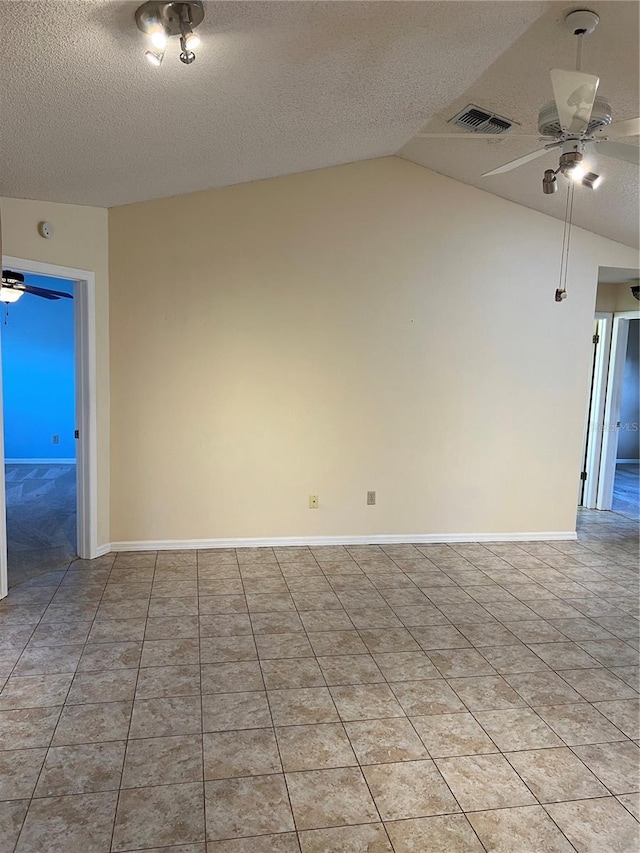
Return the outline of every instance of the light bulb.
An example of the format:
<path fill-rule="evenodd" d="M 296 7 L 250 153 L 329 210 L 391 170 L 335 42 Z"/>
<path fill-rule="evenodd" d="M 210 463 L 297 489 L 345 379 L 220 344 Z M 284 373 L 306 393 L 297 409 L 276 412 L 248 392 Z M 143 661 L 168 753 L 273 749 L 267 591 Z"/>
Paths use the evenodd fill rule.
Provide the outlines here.
<path fill-rule="evenodd" d="M 153 51 L 149 50 L 145 52 L 145 56 L 150 63 L 155 67 L 161 67 L 164 57 L 164 52 L 156 50 Z"/>
<path fill-rule="evenodd" d="M 578 182 L 582 181 L 582 180 L 585 175 L 585 170 L 582 165 L 578 164 L 570 171 L 569 176 L 572 180 Z"/>
<path fill-rule="evenodd" d="M 151 42 L 156 49 L 162 51 L 166 48 L 167 42 L 167 37 L 166 32 L 162 29 L 157 29 L 150 35 Z"/>
<path fill-rule="evenodd" d="M 188 51 L 192 51 L 199 47 L 201 43 L 200 37 L 195 32 L 191 31 L 186 34 L 185 39 L 185 44 Z"/>

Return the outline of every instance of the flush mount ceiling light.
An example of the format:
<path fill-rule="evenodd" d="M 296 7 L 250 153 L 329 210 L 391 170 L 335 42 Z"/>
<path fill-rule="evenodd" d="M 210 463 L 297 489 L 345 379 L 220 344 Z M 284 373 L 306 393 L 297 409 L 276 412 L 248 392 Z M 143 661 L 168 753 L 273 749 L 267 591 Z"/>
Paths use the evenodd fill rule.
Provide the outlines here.
<path fill-rule="evenodd" d="M 181 62 L 188 65 L 195 61 L 194 49 L 200 45 L 200 38 L 194 31 L 204 19 L 204 9 L 202 0 L 190 0 L 190 2 L 166 2 L 166 0 L 148 0 L 136 10 L 135 16 L 137 27 L 149 37 L 151 47 L 145 53 L 147 60 L 156 67 L 161 67 L 170 37 L 179 37 L 180 45 L 179 57 Z"/>

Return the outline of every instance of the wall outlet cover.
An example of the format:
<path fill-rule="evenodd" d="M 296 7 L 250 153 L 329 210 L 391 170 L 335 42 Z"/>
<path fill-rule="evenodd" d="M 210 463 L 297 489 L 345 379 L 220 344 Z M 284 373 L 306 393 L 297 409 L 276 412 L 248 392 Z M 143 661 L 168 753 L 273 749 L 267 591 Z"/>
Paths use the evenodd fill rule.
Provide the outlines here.
<path fill-rule="evenodd" d="M 319 505 L 318 499 L 318 495 L 309 495 L 309 508 L 312 509 L 317 509 Z"/>
<path fill-rule="evenodd" d="M 376 492 L 374 491 L 367 491 L 367 505 L 372 506 L 376 504 Z"/>

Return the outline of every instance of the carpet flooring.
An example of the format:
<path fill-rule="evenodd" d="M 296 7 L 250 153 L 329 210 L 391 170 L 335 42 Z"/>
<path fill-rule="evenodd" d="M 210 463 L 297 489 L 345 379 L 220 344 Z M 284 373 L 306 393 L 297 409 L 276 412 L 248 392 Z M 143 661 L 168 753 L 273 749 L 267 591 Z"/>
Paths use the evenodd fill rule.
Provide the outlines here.
<path fill-rule="evenodd" d="M 42 465 L 6 464 L 5 468 L 7 513 L 8 565 L 9 587 L 14 586 L 48 571 L 59 568 L 66 568 L 76 555 L 76 465 Z"/>

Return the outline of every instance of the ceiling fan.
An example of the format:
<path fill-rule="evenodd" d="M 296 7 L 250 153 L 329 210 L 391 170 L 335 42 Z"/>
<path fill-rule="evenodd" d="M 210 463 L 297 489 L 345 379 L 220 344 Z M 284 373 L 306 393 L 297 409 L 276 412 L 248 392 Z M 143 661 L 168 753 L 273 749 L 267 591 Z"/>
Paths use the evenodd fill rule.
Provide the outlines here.
<path fill-rule="evenodd" d="M 62 298 L 67 298 L 72 299 L 73 295 L 65 292 L 33 286 L 25 283 L 25 278 L 22 273 L 6 270 L 2 270 L 2 277 L 0 289 L 0 302 L 7 304 L 15 303 L 26 293 L 49 300 L 58 300 Z"/>
<path fill-rule="evenodd" d="M 608 157 L 638 165 L 640 161 L 640 148 L 615 141 L 640 134 L 640 117 L 612 123 L 612 108 L 605 99 L 597 96 L 599 77 L 580 71 L 583 37 L 595 31 L 600 17 L 592 11 L 582 10 L 569 13 L 565 19 L 565 25 L 577 39 L 576 71 L 556 69 L 550 71 L 554 100 L 541 107 L 538 120 L 539 135 L 518 135 L 514 138 L 534 138 L 546 143 L 543 147 L 484 173 L 483 178 L 508 172 L 542 156 L 552 149 L 561 149 L 558 168 L 545 170 L 543 181 L 543 193 L 550 194 L 558 191 L 557 174 L 561 174 L 595 190 L 600 182 L 600 176 L 592 172 L 585 172 L 581 164 L 585 150 L 597 146 L 598 151 Z M 418 133 L 419 138 L 487 139 L 487 135 L 480 133 L 466 135 Z"/>

